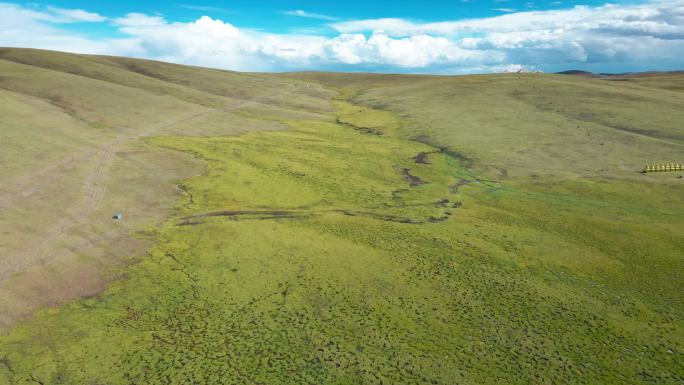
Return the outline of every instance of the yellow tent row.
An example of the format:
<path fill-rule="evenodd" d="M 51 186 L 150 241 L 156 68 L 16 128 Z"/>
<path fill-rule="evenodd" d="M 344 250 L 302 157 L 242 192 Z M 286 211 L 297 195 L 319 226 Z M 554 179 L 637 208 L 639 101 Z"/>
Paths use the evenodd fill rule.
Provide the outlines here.
<path fill-rule="evenodd" d="M 654 165 L 646 165 L 643 170 L 643 172 L 655 172 L 678 171 L 684 171 L 684 164 L 658 164 Z"/>

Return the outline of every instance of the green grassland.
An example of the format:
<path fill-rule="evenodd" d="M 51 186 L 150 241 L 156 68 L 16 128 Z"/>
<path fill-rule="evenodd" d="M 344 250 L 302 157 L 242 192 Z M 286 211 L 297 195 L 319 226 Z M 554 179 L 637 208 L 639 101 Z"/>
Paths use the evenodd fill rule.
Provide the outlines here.
<path fill-rule="evenodd" d="M 143 254 L 154 239 L 138 233 L 142 229 L 161 224 L 182 192 L 177 187 L 178 180 L 201 173 L 204 166 L 190 155 L 146 144 L 142 138 L 152 135 L 169 134 L 200 136 L 232 135 L 250 131 L 283 130 L 284 125 L 275 121 L 250 118 L 245 110 L 258 115 L 264 112 L 299 115 L 319 120 L 331 108 L 326 96 L 331 92 L 318 86 L 287 80 L 263 79 L 255 75 L 169 65 L 163 63 L 78 55 L 27 49 L 0 49 L 0 197 L 0 313 L 0 332 L 38 308 L 57 305 L 73 298 L 96 295 L 114 277 L 108 270 L 126 263 L 131 255 Z M 110 219 L 113 212 L 124 211 L 126 220 L 114 223 Z M 287 104 L 296 102 L 307 107 L 288 109 Z"/>
<path fill-rule="evenodd" d="M 684 262 L 684 184 L 678 173 L 638 174 L 644 162 L 681 161 L 684 95 L 653 80 L 619 81 L 550 75 L 441 77 L 355 74 L 236 74 L 135 60 L 8 50 L 14 60 L 89 83 L 99 67 L 67 64 L 80 59 L 114 67 L 107 81 L 131 93 L 123 68 L 150 81 L 138 94 L 178 104 L 177 113 L 202 114 L 131 141 L 129 151 L 119 150 L 112 183 L 125 177 L 145 206 L 144 189 L 171 181 L 152 181 L 125 171 L 176 165 L 171 175 L 183 175 L 175 202 L 163 221 L 132 226 L 147 242 L 147 252 L 130 254 L 128 262 L 108 271 L 115 278 L 103 293 L 39 311 L 0 337 L 0 383 L 23 384 L 681 384 L 684 379 L 684 302 L 682 298 Z M 42 90 L 24 80 L 0 80 L 8 100 L 35 103 Z M 84 98 L 82 108 L 93 116 L 127 106 L 91 107 Z M 39 130 L 49 116 L 14 123 Z M 232 107 L 242 97 L 252 101 L 233 110 L 215 104 L 215 97 Z M 168 102 L 161 102 L 144 119 L 152 120 Z M 111 199 L 132 194 L 110 186 Z M 32 165 L 16 161 L 15 174 Z M 195 176 L 177 169 L 189 162 Z M 109 125 L 124 117 L 101 117 Z M 172 195 L 160 195 L 169 206 Z M 99 140 L 83 133 L 82 140 Z"/>

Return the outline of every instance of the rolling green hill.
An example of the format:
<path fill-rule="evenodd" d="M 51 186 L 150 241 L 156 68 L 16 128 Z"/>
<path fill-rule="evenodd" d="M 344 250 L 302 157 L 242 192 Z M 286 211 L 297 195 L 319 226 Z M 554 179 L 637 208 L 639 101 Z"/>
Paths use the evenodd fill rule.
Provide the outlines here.
<path fill-rule="evenodd" d="M 17 384 L 679 384 L 684 380 L 684 252 L 684 180 L 681 172 L 639 174 L 645 163 L 684 162 L 684 99 L 678 74 L 600 78 L 533 74 L 508 74 L 453 77 L 325 73 L 239 73 L 131 59 L 0 48 L 0 304 L 0 383 Z M 125 214 L 121 221 L 110 219 L 114 211 Z"/>

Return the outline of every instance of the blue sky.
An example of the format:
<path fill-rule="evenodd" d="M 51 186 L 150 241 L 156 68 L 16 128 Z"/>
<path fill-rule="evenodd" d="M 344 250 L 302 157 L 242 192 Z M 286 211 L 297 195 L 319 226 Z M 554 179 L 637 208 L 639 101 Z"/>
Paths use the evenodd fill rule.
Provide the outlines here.
<path fill-rule="evenodd" d="M 88 53 L 130 56 L 245 71 L 329 70 L 451 74 L 493 72 L 522 68 L 539 69 L 549 72 L 570 69 L 580 69 L 602 72 L 684 69 L 684 0 L 663 0 L 616 2 L 565 0 L 543 1 L 508 0 L 394 1 L 228 1 L 84 1 L 16 2 L 0 0 L 0 46 L 20 46 Z"/>

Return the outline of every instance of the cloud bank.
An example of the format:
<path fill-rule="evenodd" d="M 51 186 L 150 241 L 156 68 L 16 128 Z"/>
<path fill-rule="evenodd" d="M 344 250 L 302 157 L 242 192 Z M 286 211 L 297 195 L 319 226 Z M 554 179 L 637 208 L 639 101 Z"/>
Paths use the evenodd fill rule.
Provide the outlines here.
<path fill-rule="evenodd" d="M 316 17 L 335 33 L 331 36 L 304 34 L 274 34 L 239 28 L 226 21 L 203 16 L 192 22 L 172 22 L 162 16 L 132 13 L 116 18 L 109 18 L 83 10 L 70 10 L 51 7 L 31 8 L 0 2 L 0 46 L 19 46 L 103 54 L 134 56 L 174 62 L 248 71 L 269 71 L 317 69 L 447 73 L 460 73 L 498 71 L 515 66 L 531 66 L 542 69 L 565 68 L 632 66 L 684 67 L 684 0 L 660 0 L 636 5 L 607 5 L 596 7 L 579 6 L 563 10 L 515 12 L 488 18 L 425 23 L 393 18 L 330 22 L 330 17 L 304 11 L 288 11 L 292 16 Z M 76 34 L 62 28 L 63 23 L 105 23 L 123 37 L 115 38 L 97 38 Z"/>

